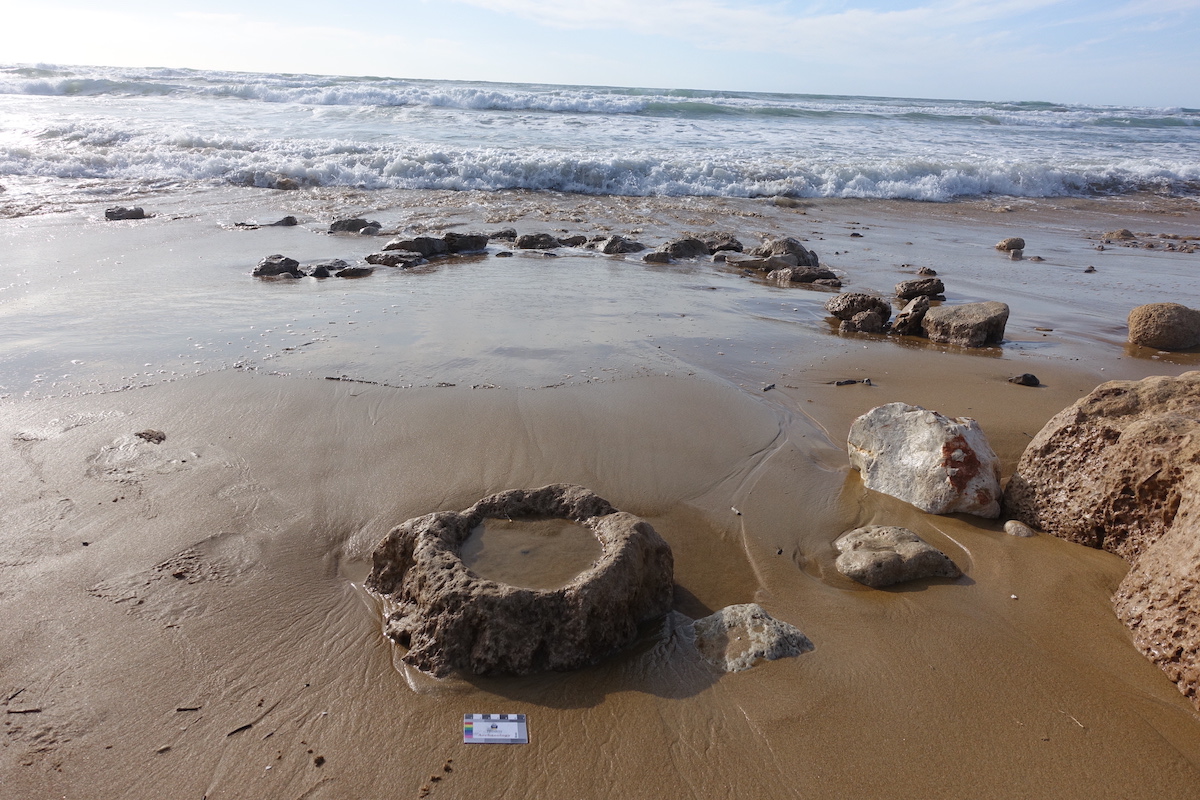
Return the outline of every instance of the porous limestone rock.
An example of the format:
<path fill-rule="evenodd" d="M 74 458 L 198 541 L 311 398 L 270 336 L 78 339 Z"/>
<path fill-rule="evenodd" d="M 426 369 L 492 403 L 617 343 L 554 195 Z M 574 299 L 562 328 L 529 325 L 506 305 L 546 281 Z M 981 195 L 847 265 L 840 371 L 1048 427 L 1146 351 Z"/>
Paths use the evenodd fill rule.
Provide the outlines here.
<path fill-rule="evenodd" d="M 554 236 L 548 233 L 539 233 L 537 234 L 527 234 L 519 236 L 516 240 L 515 246 L 519 249 L 538 249 L 542 250 L 559 248 L 560 244 L 559 240 Z"/>
<path fill-rule="evenodd" d="M 932 298 L 940 298 L 945 292 L 944 282 L 938 278 L 924 278 L 900 282 L 895 287 L 895 292 L 898 299 L 908 301 L 920 296 L 924 296 Z"/>
<path fill-rule="evenodd" d="M 1002 342 L 1009 313 L 1008 305 L 1001 302 L 990 301 L 952 306 L 942 305 L 928 310 L 922 320 L 922 330 L 931 341 L 969 347 L 981 347 Z"/>
<path fill-rule="evenodd" d="M 781 286 L 788 286 L 794 284 L 808 284 L 819 283 L 824 286 L 840 287 L 841 282 L 832 271 L 822 267 L 808 267 L 792 266 L 772 270 L 766 275 L 767 280 Z"/>
<path fill-rule="evenodd" d="M 911 530 L 896 526 L 867 526 L 844 533 L 833 543 L 839 554 L 834 564 L 840 573 L 860 583 L 875 588 L 879 588 L 917 579 L 939 577 L 951 579 L 961 577 L 961 571 L 949 557 L 927 543 Z"/>
<path fill-rule="evenodd" d="M 730 251 L 720 251 L 714 255 L 714 261 L 723 261 L 729 266 L 745 269 L 750 269 L 768 272 L 798 267 L 798 259 L 793 255 L 789 254 L 774 256 L 758 256 Z"/>
<path fill-rule="evenodd" d="M 851 292 L 836 295 L 826 302 L 825 309 L 836 318 L 843 320 L 849 320 L 859 313 L 866 311 L 876 311 L 884 322 L 889 321 L 891 314 L 891 306 L 885 301 L 877 296 L 863 293 Z"/>
<path fill-rule="evenodd" d="M 735 237 L 731 234 L 713 231 L 702 234 L 699 238 L 708 246 L 710 253 L 714 254 L 721 251 L 738 252 L 743 252 L 744 248 L 742 243 Z"/>
<path fill-rule="evenodd" d="M 1025 247 L 1025 239 L 1018 237 L 1009 237 L 1002 240 L 995 245 L 995 249 L 1003 252 L 1022 251 Z"/>
<path fill-rule="evenodd" d="M 488 245 L 489 238 L 486 234 L 478 233 L 468 233 L 448 232 L 442 237 L 449 253 L 468 253 L 485 251 Z"/>
<path fill-rule="evenodd" d="M 667 264 L 672 261 L 671 256 L 666 252 L 659 250 L 655 250 L 643 255 L 642 260 L 646 263 L 663 264 Z"/>
<path fill-rule="evenodd" d="M 641 243 L 619 235 L 615 235 L 601 242 L 598 247 L 601 253 L 610 255 L 619 254 L 625 254 L 639 252 L 646 249 L 646 246 Z"/>
<path fill-rule="evenodd" d="M 395 267 L 406 269 L 426 264 L 428 263 L 427 259 L 418 252 L 403 250 L 390 250 L 385 252 L 368 254 L 364 260 L 368 263 L 382 266 Z"/>
<path fill-rule="evenodd" d="M 334 273 L 352 267 L 349 263 L 341 259 L 330 259 L 314 263 L 309 267 L 308 276 L 316 278 L 326 278 L 331 277 Z"/>
<path fill-rule="evenodd" d="M 969 418 L 949 418 L 935 411 L 897 402 L 877 407 L 856 419 L 849 430 L 848 443 L 850 465 L 862 473 L 863 483 L 867 488 L 895 497 L 933 514 L 967 513 L 986 518 L 998 518 L 1000 507 L 1000 463 L 976 421 Z"/>
<path fill-rule="evenodd" d="M 711 254 L 708 245 L 700 239 L 692 237 L 683 237 L 667 242 L 658 248 L 658 252 L 666 253 L 671 259 L 686 258 L 693 258 Z"/>
<path fill-rule="evenodd" d="M 813 650 L 813 644 L 798 628 L 774 618 L 755 602 L 725 607 L 706 617 L 694 621 L 692 625 L 695 637 L 694 643 L 702 658 L 714 666 L 726 672 L 744 671 L 763 661 L 795 656 Z"/>
<path fill-rule="evenodd" d="M 838 330 L 843 333 L 861 333 L 878 334 L 883 332 L 884 321 L 876 309 L 859 312 L 848 320 L 842 320 Z"/>
<path fill-rule="evenodd" d="M 1128 339 L 1130 343 L 1167 351 L 1187 349 L 1200 345 L 1200 311 L 1180 304 L 1167 302 L 1141 305 L 1132 309 L 1128 316 Z"/>
<path fill-rule="evenodd" d="M 816 253 L 808 249 L 798 240 L 793 237 L 784 237 L 770 240 L 749 251 L 750 255 L 764 257 L 775 256 L 792 255 L 797 258 L 797 266 L 804 266 L 815 267 L 819 266 L 819 260 Z"/>
<path fill-rule="evenodd" d="M 919 295 L 910 300 L 907 304 L 898 314 L 892 326 L 892 332 L 901 335 L 919 336 L 923 334 L 922 322 L 931 305 L 930 298 L 924 295 Z"/>
<path fill-rule="evenodd" d="M 1161 668 L 1200 709 L 1200 372 L 1192 371 L 1176 377 L 1157 376 L 1138 381 L 1107 382 L 1051 419 L 1028 445 L 1005 492 L 1005 510 L 1014 517 L 1057 537 L 1113 552 L 1133 564 L 1113 598 L 1116 615 L 1131 629 L 1135 645 Z"/>
<path fill-rule="evenodd" d="M 606 501 L 581 486 L 556 484 L 532 490 L 511 490 L 487 497 L 462 512 L 443 511 L 412 519 L 393 529 L 373 552 L 373 568 L 364 585 L 383 599 L 386 611 L 385 633 L 406 650 L 403 662 L 440 678 L 455 670 L 477 674 L 525 674 L 548 670 L 568 670 L 592 664 L 636 639 L 638 624 L 669 612 L 673 596 L 673 558 L 670 548 L 647 522 L 614 508 Z M 590 529 L 601 544 L 601 557 L 562 588 L 548 590 L 522 588 L 481 578 L 467 568 L 458 551 L 473 529 L 487 519 L 570 519 Z"/>
<path fill-rule="evenodd" d="M 441 256 L 449 252 L 448 248 L 444 239 L 425 236 L 420 236 L 406 239 L 402 237 L 395 238 L 383 246 L 382 251 L 406 251 L 419 254 L 426 258 Z"/>

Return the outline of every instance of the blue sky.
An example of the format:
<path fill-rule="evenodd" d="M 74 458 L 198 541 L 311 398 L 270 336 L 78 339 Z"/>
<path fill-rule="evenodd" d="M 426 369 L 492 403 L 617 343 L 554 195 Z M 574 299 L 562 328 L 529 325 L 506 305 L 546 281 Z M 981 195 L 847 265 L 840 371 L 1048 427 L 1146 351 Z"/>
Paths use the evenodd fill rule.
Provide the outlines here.
<path fill-rule="evenodd" d="M 216 0 L 115 4 L 62 0 L 0 1 L 0 62 L 149 66 L 450 79 L 997 100 L 1045 100 L 1055 102 L 1200 108 L 1200 0 L 814 0 L 810 2 L 711 0 L 367 0 L 341 5 L 311 0 Z"/>

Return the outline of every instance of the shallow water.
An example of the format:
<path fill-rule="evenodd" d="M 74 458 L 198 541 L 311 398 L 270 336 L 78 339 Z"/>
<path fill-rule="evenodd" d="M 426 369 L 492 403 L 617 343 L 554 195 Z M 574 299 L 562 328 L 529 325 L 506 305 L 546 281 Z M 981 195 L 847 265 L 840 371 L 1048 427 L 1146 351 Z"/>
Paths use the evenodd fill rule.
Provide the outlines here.
<path fill-rule="evenodd" d="M 519 587 L 542 590 L 555 590 L 563 587 L 591 565 L 603 553 L 594 532 L 585 526 L 565 520 L 511 520 L 489 519 L 473 530 L 461 546 L 459 554 L 466 566 L 481 578 Z"/>

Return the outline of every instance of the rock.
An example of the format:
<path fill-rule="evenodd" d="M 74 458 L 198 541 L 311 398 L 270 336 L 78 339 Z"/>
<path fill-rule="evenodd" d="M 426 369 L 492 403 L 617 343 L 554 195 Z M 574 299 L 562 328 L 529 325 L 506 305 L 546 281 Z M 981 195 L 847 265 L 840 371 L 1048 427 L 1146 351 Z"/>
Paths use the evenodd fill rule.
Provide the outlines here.
<path fill-rule="evenodd" d="M 289 215 L 284 217 L 277 221 L 269 224 L 269 226 L 289 227 L 298 225 L 297 217 Z"/>
<path fill-rule="evenodd" d="M 730 266 L 742 269 L 750 269 L 768 272 L 798 267 L 798 259 L 793 255 L 771 256 L 756 256 L 729 251 L 721 251 L 714 255 L 714 261 L 722 261 Z"/>
<path fill-rule="evenodd" d="M 645 254 L 643 258 L 644 263 L 665 264 L 671 263 L 671 258 L 669 254 L 665 252 L 656 250 Z"/>
<path fill-rule="evenodd" d="M 923 295 L 919 295 L 910 300 L 898 314 L 892 326 L 892 332 L 901 335 L 919 336 L 923 334 L 922 322 L 930 307 L 930 297 Z"/>
<path fill-rule="evenodd" d="M 337 272 L 352 267 L 349 263 L 341 259 L 331 259 L 314 263 L 308 273 L 309 277 L 318 278 L 326 278 L 330 277 Z"/>
<path fill-rule="evenodd" d="M 1127 229 L 1120 229 L 1105 233 L 1103 238 L 1107 239 L 1123 241 L 1127 241 L 1136 239 L 1136 235 L 1131 231 Z"/>
<path fill-rule="evenodd" d="M 489 240 L 502 240 L 515 241 L 517 237 L 517 231 L 513 228 L 506 228 L 488 234 Z"/>
<path fill-rule="evenodd" d="M 559 240 L 551 234 L 545 233 L 529 234 L 520 236 L 516 240 L 515 246 L 519 249 L 553 249 L 560 246 Z"/>
<path fill-rule="evenodd" d="M 683 237 L 668 242 L 659 247 L 657 251 L 665 253 L 672 259 L 692 258 L 710 255 L 710 251 L 707 244 L 699 239 L 692 237 Z"/>
<path fill-rule="evenodd" d="M 635 641 L 639 623 L 667 614 L 673 601 L 673 558 L 670 548 L 647 522 L 617 509 L 583 487 L 558 484 L 531 490 L 511 490 L 487 497 L 462 512 L 443 511 L 412 519 L 393 529 L 373 552 L 373 568 L 364 586 L 385 600 L 385 634 L 407 650 L 402 661 L 440 678 L 454 670 L 476 674 L 526 674 L 548 670 L 566 670 L 587 666 Z M 569 519 L 590 529 L 600 542 L 602 554 L 590 567 L 563 587 L 553 590 L 526 589 L 479 578 L 465 566 L 457 552 L 472 530 L 486 519 Z"/>
<path fill-rule="evenodd" d="M 374 272 L 373 268 L 369 267 L 350 267 L 334 273 L 334 277 L 345 278 L 361 278 L 369 276 Z"/>
<path fill-rule="evenodd" d="M 1133 565 L 1112 598 L 1117 615 L 1131 630 L 1136 647 L 1161 668 L 1200 709 L 1200 395 L 1200 371 L 1177 376 L 1105 383 L 1051 419 L 1028 445 L 1004 494 L 1005 510 L 1015 518 L 1054 536 L 1114 553 Z"/>
<path fill-rule="evenodd" d="M 952 306 L 938 306 L 927 311 L 922 321 L 922 330 L 931 341 L 960 345 L 964 347 L 981 347 L 1002 342 L 1010 308 L 1002 302 L 990 301 Z"/>
<path fill-rule="evenodd" d="M 1009 535 L 1021 538 L 1030 538 L 1036 536 L 1036 532 L 1030 527 L 1024 523 L 1018 520 L 1007 520 L 1004 525 L 1004 532 Z"/>
<path fill-rule="evenodd" d="M 163 431 L 152 429 L 147 429 L 134 434 L 139 438 L 149 443 L 156 444 L 160 444 L 166 440 L 166 435 Z"/>
<path fill-rule="evenodd" d="M 891 306 L 880 298 L 876 296 L 863 293 L 843 293 L 831 298 L 825 305 L 825 309 L 836 318 L 844 320 L 852 319 L 855 315 L 864 311 L 876 311 L 884 322 L 889 321 L 891 314 Z"/>
<path fill-rule="evenodd" d="M 587 237 L 582 235 L 573 235 L 559 239 L 560 245 L 567 247 L 579 247 L 587 243 Z"/>
<path fill-rule="evenodd" d="M 1009 251 L 1008 250 L 1010 259 L 1014 261 L 1021 260 L 1023 257 L 1023 249 L 1014 249 Z"/>
<path fill-rule="evenodd" d="M 706 617 L 694 621 L 695 646 L 703 659 L 724 672 L 744 671 L 763 661 L 795 656 L 814 650 L 813 644 L 800 630 L 789 624 L 775 619 L 755 602 L 725 607 Z"/>
<path fill-rule="evenodd" d="M 449 249 L 444 239 L 424 236 L 406 239 L 401 237 L 393 239 L 383 246 L 383 251 L 390 251 L 397 250 L 415 252 L 426 258 L 441 256 L 448 253 Z"/>
<path fill-rule="evenodd" d="M 961 576 L 961 571 L 948 556 L 925 542 L 911 530 L 895 526 L 867 526 L 844 533 L 833 543 L 839 554 L 835 562 L 836 569 L 846 577 L 873 588 L 879 588 L 913 580 L 938 577 L 955 579 Z"/>
<path fill-rule="evenodd" d="M 277 276 L 284 274 L 293 274 L 298 277 L 300 273 L 298 261 L 280 254 L 275 254 L 262 258 L 251 274 L 257 277 Z"/>
<path fill-rule="evenodd" d="M 428 260 L 418 252 L 403 250 L 392 250 L 387 252 L 369 254 L 364 259 L 367 263 L 380 266 L 397 267 L 405 269 L 427 264 Z"/>
<path fill-rule="evenodd" d="M 797 259 L 797 266 L 806 266 L 815 267 L 819 266 L 817 254 L 805 248 L 800 241 L 792 237 L 784 237 L 770 240 L 748 252 L 752 255 L 764 257 L 780 255 L 794 255 Z"/>
<path fill-rule="evenodd" d="M 449 253 L 460 253 L 481 252 L 487 249 L 489 238 L 486 234 L 479 233 L 467 234 L 452 232 L 448 232 L 444 235 L 443 240 Z"/>
<path fill-rule="evenodd" d="M 851 466 L 860 471 L 866 488 L 898 498 L 932 514 L 967 513 L 986 518 L 998 518 L 1000 507 L 1000 463 L 976 421 L 969 418 L 948 418 L 937 412 L 899 402 L 877 407 L 856 419 L 851 426 L 847 444 Z"/>
<path fill-rule="evenodd" d="M 843 333 L 863 333 L 878 334 L 883 332 L 884 322 L 877 310 L 867 310 L 855 314 L 851 319 L 842 321 L 838 330 Z"/>
<path fill-rule="evenodd" d="M 622 254 L 638 252 L 646 249 L 645 245 L 639 242 L 631 240 L 619 235 L 615 235 L 601 242 L 598 247 L 601 253 L 610 255 L 615 254 Z"/>
<path fill-rule="evenodd" d="M 513 253 L 510 251 L 500 251 L 495 253 L 495 257 L 500 258 L 508 258 L 513 256 Z"/>
<path fill-rule="evenodd" d="M 809 284 L 819 281 L 824 281 L 826 285 L 840 286 L 841 282 L 833 272 L 823 267 L 801 267 L 797 266 L 773 270 L 767 274 L 767 280 L 782 286 L 794 284 Z"/>
<path fill-rule="evenodd" d="M 1003 252 L 1022 251 L 1025 247 L 1025 239 L 1018 237 L 1010 237 L 1002 240 L 995 245 L 995 249 Z"/>
<path fill-rule="evenodd" d="M 1175 303 L 1153 303 L 1136 307 L 1128 314 L 1128 342 L 1161 350 L 1184 350 L 1200 345 L 1200 311 Z"/>
<path fill-rule="evenodd" d="M 372 226 L 381 228 L 379 223 L 360 218 L 335 220 L 330 226 L 330 233 L 337 233 L 342 232 L 347 233 L 356 233 L 365 227 Z"/>
<path fill-rule="evenodd" d="M 917 274 L 923 276 L 929 277 L 936 276 L 937 272 L 931 268 L 923 266 L 917 270 Z"/>
<path fill-rule="evenodd" d="M 105 209 L 105 218 L 110 221 L 121 220 L 138 220 L 148 218 L 142 207 L 134 207 L 130 208 L 118 206 Z"/>
<path fill-rule="evenodd" d="M 696 238 L 704 242 L 711 254 L 724 251 L 737 252 L 743 252 L 744 248 L 742 243 L 735 237 L 731 234 L 718 232 L 707 232 Z"/>
<path fill-rule="evenodd" d="M 907 301 L 920 296 L 936 299 L 944 299 L 945 286 L 939 278 L 926 278 L 899 282 L 895 287 L 895 292 L 898 299 Z"/>
<path fill-rule="evenodd" d="M 1020 385 L 1033 387 L 1040 386 L 1040 381 L 1037 376 L 1030 373 L 1024 373 L 1008 379 L 1008 382 Z"/>

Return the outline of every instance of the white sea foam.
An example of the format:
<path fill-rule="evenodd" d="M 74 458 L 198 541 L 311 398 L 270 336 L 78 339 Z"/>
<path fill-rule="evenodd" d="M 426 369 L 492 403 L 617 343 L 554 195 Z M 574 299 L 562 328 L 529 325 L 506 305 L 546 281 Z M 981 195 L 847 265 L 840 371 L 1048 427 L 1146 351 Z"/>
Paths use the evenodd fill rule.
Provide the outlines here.
<path fill-rule="evenodd" d="M 154 181 L 218 181 L 271 186 L 283 175 L 309 185 L 462 189 L 552 189 L 593 194 L 854 197 L 944 200 L 965 195 L 1045 196 L 1142 191 L 1200 194 L 1200 110 L 1068 106 L 1036 102 L 982 102 L 497 84 L 39 65 L 0 69 L 0 175 Z"/>

